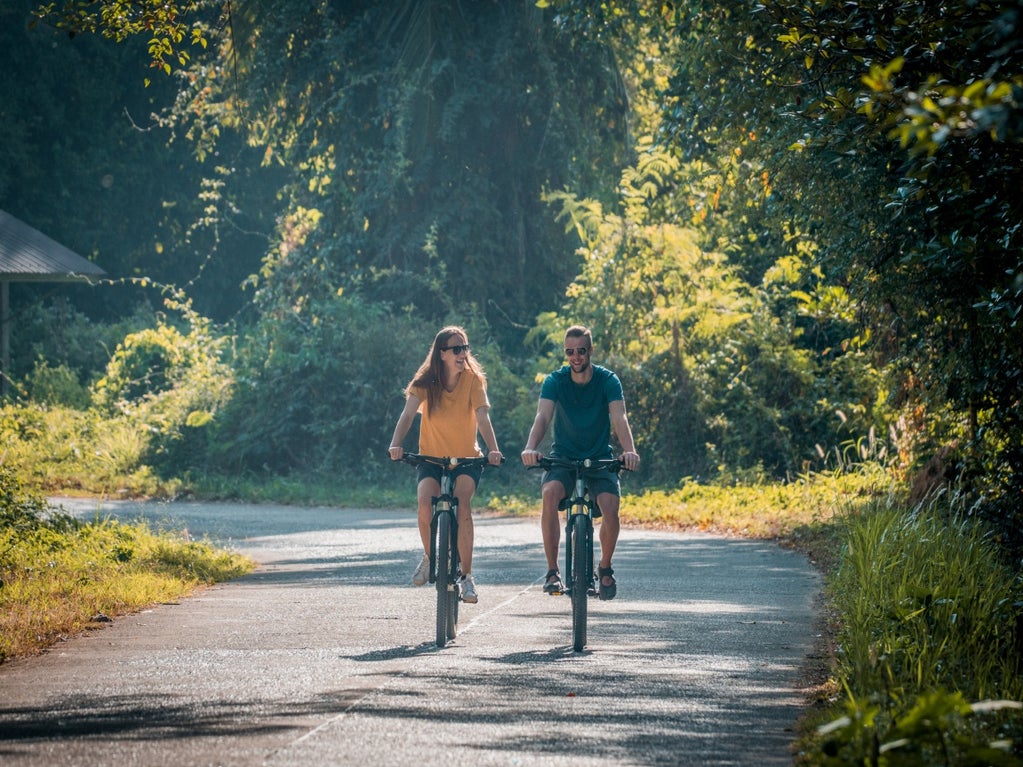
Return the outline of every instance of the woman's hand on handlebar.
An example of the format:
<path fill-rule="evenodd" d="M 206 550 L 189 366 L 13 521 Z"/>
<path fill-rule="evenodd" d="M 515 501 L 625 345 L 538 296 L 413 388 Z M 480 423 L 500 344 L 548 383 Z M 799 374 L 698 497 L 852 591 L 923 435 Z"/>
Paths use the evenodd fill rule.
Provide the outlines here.
<path fill-rule="evenodd" d="M 402 446 L 389 446 L 389 455 L 392 461 L 399 461 L 403 458 L 404 452 Z"/>
<path fill-rule="evenodd" d="M 490 464 L 495 466 L 499 465 L 504 462 L 504 457 L 500 450 L 490 450 L 487 455 L 487 459 Z"/>

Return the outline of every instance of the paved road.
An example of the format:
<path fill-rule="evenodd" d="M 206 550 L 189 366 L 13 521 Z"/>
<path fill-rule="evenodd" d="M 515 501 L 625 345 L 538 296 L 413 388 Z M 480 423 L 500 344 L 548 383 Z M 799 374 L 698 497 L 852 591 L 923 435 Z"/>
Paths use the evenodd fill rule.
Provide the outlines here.
<path fill-rule="evenodd" d="M 479 605 L 462 605 L 459 639 L 442 650 L 433 645 L 433 591 L 407 585 L 417 560 L 414 518 L 410 512 L 196 504 L 144 505 L 107 502 L 101 513 L 119 516 L 143 515 L 161 525 L 203 536 L 253 556 L 262 567 L 246 578 L 208 589 L 178 604 L 158 606 L 58 646 L 43 656 L 0 665 L 0 763 L 7 767 L 197 766 L 424 765 L 786 765 L 801 698 L 792 685 L 811 645 L 817 577 L 801 556 L 768 543 L 626 529 L 616 557 L 620 595 L 613 602 L 593 602 L 587 650 L 571 652 L 569 600 L 541 594 L 543 566 L 537 521 L 481 517 L 476 524 Z M 63 501 L 65 508 L 93 513 L 96 502 Z"/>

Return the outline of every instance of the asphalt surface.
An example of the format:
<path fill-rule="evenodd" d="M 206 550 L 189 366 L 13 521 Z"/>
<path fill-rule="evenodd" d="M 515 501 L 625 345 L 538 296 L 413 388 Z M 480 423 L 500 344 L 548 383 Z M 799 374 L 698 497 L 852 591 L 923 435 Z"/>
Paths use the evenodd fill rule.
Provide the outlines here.
<path fill-rule="evenodd" d="M 442 650 L 434 644 L 434 591 L 409 585 L 419 555 L 414 516 L 410 511 L 374 511 L 223 504 L 147 504 L 62 500 L 65 510 L 126 518 L 142 515 L 158 526 L 246 553 L 262 564 L 255 574 L 199 592 L 181 603 L 156 606 L 56 646 L 42 656 L 0 664 L 0 762 L 4 767 L 250 765 L 281 767 L 320 765 L 790 765 L 794 723 L 803 709 L 797 675 L 813 644 L 814 603 L 820 580 L 802 556 L 765 542 L 625 529 L 614 561 L 620 589 L 615 601 L 591 601 L 588 647 L 581 653 L 571 651 L 570 601 L 540 592 L 544 567 L 537 519 L 477 518 L 475 568 L 480 604 L 462 605 L 458 638 Z"/>

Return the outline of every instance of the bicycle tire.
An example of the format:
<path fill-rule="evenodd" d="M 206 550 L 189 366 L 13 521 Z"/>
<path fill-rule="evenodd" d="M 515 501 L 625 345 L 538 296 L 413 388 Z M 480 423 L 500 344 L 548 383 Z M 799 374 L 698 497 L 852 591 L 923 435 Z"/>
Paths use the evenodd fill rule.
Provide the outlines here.
<path fill-rule="evenodd" d="M 580 653 L 587 643 L 588 593 L 592 579 L 592 548 L 589 518 L 583 514 L 573 515 L 571 528 L 572 568 L 570 575 L 572 582 L 572 597 L 573 650 Z"/>
<path fill-rule="evenodd" d="M 449 582 L 451 586 L 447 592 L 449 603 L 447 621 L 447 638 L 449 642 L 457 637 L 457 628 L 460 597 L 460 593 L 457 581 L 460 570 L 460 563 L 458 545 L 458 530 L 456 512 L 451 512 L 449 517 L 451 521 L 449 543 L 450 559 Z"/>
<path fill-rule="evenodd" d="M 451 619 L 451 598 L 453 583 L 451 583 L 451 544 L 452 536 L 451 513 L 443 512 L 438 515 L 435 537 L 436 557 L 436 588 L 437 592 L 436 611 L 436 643 L 438 647 L 444 647 L 447 643 L 449 636 L 449 626 Z"/>

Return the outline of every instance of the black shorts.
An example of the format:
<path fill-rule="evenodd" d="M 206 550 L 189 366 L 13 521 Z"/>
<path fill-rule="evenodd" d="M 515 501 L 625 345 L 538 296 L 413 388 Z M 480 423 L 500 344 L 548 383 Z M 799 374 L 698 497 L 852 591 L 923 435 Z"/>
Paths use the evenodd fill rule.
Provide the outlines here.
<path fill-rule="evenodd" d="M 452 472 L 452 488 L 459 476 L 464 475 L 469 476 L 473 481 L 475 486 L 478 487 L 484 469 L 483 465 L 458 464 Z M 417 484 L 426 478 L 431 478 L 435 480 L 440 484 L 443 469 L 439 465 L 428 462 L 423 462 L 417 468 Z"/>

